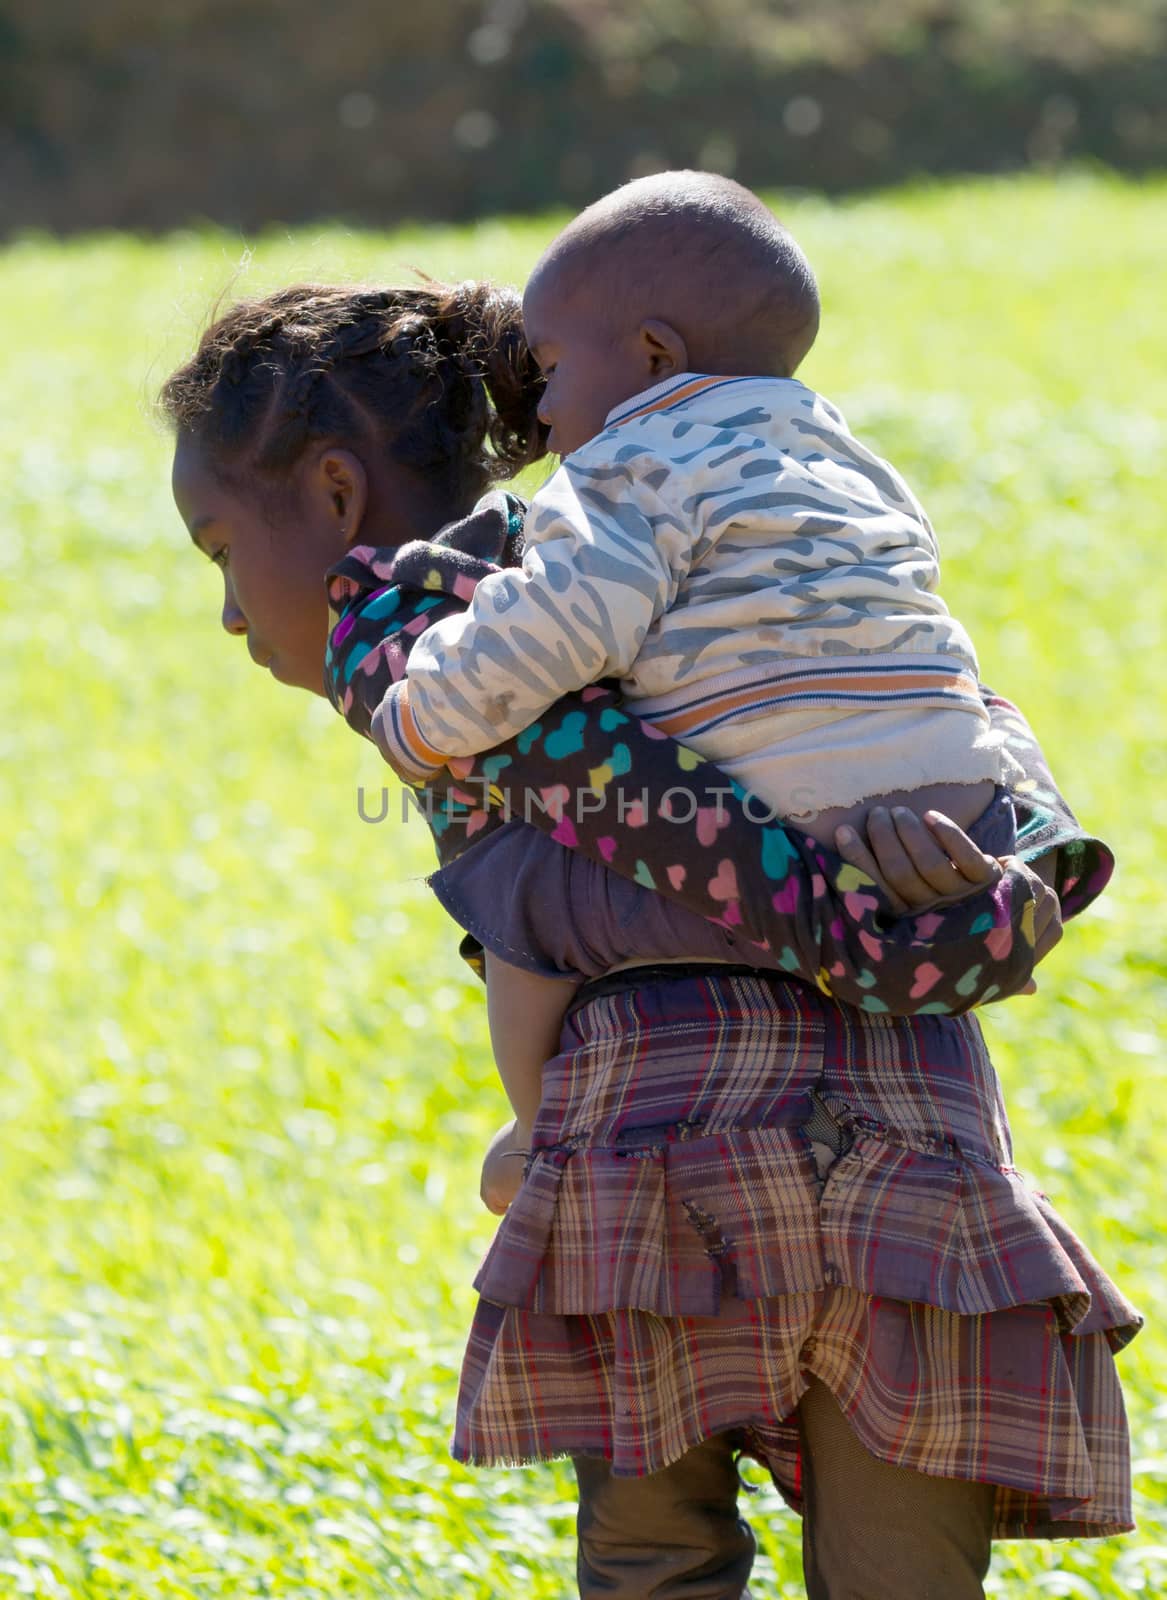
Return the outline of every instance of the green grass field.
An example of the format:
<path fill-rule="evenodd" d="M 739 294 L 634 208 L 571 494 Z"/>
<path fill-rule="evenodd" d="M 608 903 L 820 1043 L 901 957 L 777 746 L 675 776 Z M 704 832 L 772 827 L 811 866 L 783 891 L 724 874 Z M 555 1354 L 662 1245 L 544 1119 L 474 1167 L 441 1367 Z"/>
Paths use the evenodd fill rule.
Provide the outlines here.
<path fill-rule="evenodd" d="M 0 1075 L 0 1596 L 70 1597 L 560 1597 L 572 1590 L 572 1478 L 562 1467 L 475 1474 L 445 1454 L 472 1275 L 492 1228 L 476 1199 L 479 1148 L 504 1111 L 488 1051 L 481 991 L 457 958 L 455 931 L 425 894 L 429 839 L 422 826 L 359 821 L 357 784 L 380 790 L 383 768 L 322 702 L 278 688 L 219 627 L 220 577 L 193 552 L 168 498 L 168 443 L 149 415 L 149 399 L 224 287 L 249 292 L 305 276 L 398 278 L 413 263 L 441 275 L 522 277 L 558 219 L 390 235 L 303 231 L 251 241 L 194 231 L 152 244 L 113 235 L 67 244 L 32 238 L 0 254 L 6 332 L 0 352 L 0 845 Z M 992 1594 L 1109 1597 L 1167 1593 L 1167 1298 L 1163 1218 L 1167 1183 L 1155 1126 L 1167 1085 L 1157 1026 L 1167 998 L 1162 891 L 1167 785 L 1161 683 L 1167 367 L 1162 304 L 1167 188 L 1084 176 L 950 185 L 831 205 L 804 198 L 780 208 L 820 269 L 827 315 L 803 375 L 907 474 L 932 514 L 945 556 L 945 595 L 976 636 L 986 678 L 1025 706 L 1078 813 L 1117 847 L 1117 881 L 1043 968 L 1040 996 L 991 1009 L 985 1020 L 1010 1100 L 1020 1164 L 1044 1187 L 1151 1321 L 1122 1358 L 1135 1444 L 1140 1532 L 1112 1542 L 998 1546 Z M 751 1507 L 764 1548 L 755 1595 L 800 1596 L 797 1522 L 768 1490 Z"/>

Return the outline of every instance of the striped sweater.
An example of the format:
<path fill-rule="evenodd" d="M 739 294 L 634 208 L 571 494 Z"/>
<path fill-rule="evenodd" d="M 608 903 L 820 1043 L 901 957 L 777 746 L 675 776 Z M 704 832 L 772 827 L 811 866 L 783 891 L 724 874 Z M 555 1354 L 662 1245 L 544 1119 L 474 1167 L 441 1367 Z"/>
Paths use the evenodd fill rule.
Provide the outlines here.
<path fill-rule="evenodd" d="M 854 439 L 837 409 L 796 380 L 685 375 L 645 392 L 610 413 L 602 432 L 566 459 L 530 504 L 522 566 L 484 578 L 465 613 L 436 622 L 414 646 L 405 681 L 392 687 L 374 719 L 374 733 L 392 766 L 423 781 L 450 758 L 481 752 L 524 730 L 562 695 L 602 678 L 616 678 L 638 712 L 719 765 L 782 814 L 796 817 L 897 789 L 1002 778 L 1002 754 L 977 690 L 977 663 L 970 638 L 939 598 L 937 542 L 921 506 L 895 471 Z"/>

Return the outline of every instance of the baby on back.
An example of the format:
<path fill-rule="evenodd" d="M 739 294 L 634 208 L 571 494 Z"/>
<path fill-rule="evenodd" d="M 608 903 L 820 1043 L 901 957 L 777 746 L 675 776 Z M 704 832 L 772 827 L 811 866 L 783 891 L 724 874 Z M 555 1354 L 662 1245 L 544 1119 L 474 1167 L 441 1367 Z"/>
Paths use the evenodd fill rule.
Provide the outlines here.
<path fill-rule="evenodd" d="M 981 699 L 972 641 L 938 596 L 937 544 L 924 512 L 896 471 L 852 437 L 837 409 L 793 377 L 819 330 L 819 294 L 806 257 L 761 201 L 733 181 L 683 171 L 640 180 L 601 200 L 572 221 L 539 261 L 524 294 L 525 334 L 547 382 L 540 413 L 562 465 L 534 497 L 524 527 L 524 563 L 481 580 L 465 613 L 436 622 L 415 644 L 405 678 L 390 689 L 373 717 L 373 733 L 390 764 L 410 782 L 425 782 L 452 759 L 488 750 L 529 727 L 565 693 L 614 677 L 636 712 L 720 766 L 761 801 L 758 820 L 778 814 L 827 845 L 842 827 L 861 827 L 872 803 L 944 811 L 995 857 L 1013 850 L 994 797 L 1007 759 Z M 484 938 L 492 1044 L 517 1120 L 487 1161 L 526 1148 L 538 1106 L 542 1064 L 557 1048 L 560 1021 L 573 986 L 538 974 L 561 969 L 515 941 Z M 493 919 L 473 914 L 473 890 L 505 903 L 508 885 L 471 851 L 438 877 L 457 876 L 443 902 L 476 934 Z M 654 950 L 652 960 L 710 959 L 706 948 L 685 947 L 680 918 L 676 948 Z M 602 802 L 618 807 L 623 797 L 609 773 Z M 507 844 L 483 841 L 482 852 L 506 851 Z M 510 1194 L 493 1189 L 496 1210 Z"/>
<path fill-rule="evenodd" d="M 939 598 L 937 545 L 924 511 L 896 472 L 851 436 L 838 410 L 792 377 L 819 330 L 819 298 L 802 250 L 756 197 L 732 181 L 701 173 L 670 173 L 628 184 L 578 216 L 540 259 L 523 298 L 527 338 L 548 382 L 541 412 L 563 465 L 535 497 L 526 521 L 524 566 L 483 583 L 467 613 L 430 628 L 410 659 L 407 681 L 383 706 L 375 727 L 387 757 L 406 777 L 425 778 L 452 756 L 476 754 L 523 730 L 562 695 L 600 678 L 615 677 L 638 712 L 726 769 L 772 809 L 827 843 L 841 824 L 863 821 L 869 800 L 943 809 L 966 827 L 986 808 L 1004 760 L 978 692 L 976 659 L 970 639 Z"/>

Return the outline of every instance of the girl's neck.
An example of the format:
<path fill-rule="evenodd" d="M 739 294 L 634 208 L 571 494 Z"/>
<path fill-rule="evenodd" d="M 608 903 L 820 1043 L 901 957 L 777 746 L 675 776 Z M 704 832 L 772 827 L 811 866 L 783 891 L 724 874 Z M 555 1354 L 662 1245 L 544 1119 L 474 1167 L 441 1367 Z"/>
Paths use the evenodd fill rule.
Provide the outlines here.
<path fill-rule="evenodd" d="M 374 546 L 397 546 L 418 539 L 430 539 L 445 524 L 465 515 L 472 509 L 473 501 L 464 502 L 452 496 L 444 486 L 437 486 L 389 460 L 369 465 L 369 501 L 360 527 L 357 543 Z"/>

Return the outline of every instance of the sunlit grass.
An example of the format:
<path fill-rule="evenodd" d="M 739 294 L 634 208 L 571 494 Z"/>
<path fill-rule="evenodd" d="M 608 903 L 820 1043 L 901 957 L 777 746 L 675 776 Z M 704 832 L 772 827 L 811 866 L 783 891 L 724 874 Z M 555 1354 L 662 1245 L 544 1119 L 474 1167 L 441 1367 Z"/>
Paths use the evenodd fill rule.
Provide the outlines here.
<path fill-rule="evenodd" d="M 523 275 L 554 227 L 549 220 L 394 235 L 320 230 L 258 240 L 242 272 L 243 241 L 218 234 L 19 243 L 0 257 L 0 301 L 7 311 L 0 389 L 0 669 L 2 1159 L 0 1163 L 0 1596 L 560 1597 L 572 1587 L 571 1477 L 562 1467 L 477 1474 L 452 1465 L 445 1450 L 474 1267 L 491 1229 L 475 1198 L 478 1149 L 503 1110 L 487 1049 L 480 993 L 422 882 L 431 854 L 421 826 L 359 821 L 356 785 L 382 786 L 377 760 L 322 704 L 278 690 L 218 628 L 219 578 L 192 554 L 167 496 L 167 448 L 145 405 L 224 287 L 251 292 L 299 277 Z M 933 516 L 945 556 L 945 594 L 975 633 L 987 680 L 1023 703 L 1079 813 L 1117 846 L 1115 887 L 1047 963 L 1040 996 L 992 1010 L 986 1020 L 1009 1095 L 1020 1160 L 1153 1320 L 1122 1359 L 1139 1461 L 1139 1534 L 1116 1542 L 999 1547 L 992 1582 L 998 1595 L 1153 1596 L 1167 1587 L 1164 1180 L 1154 1127 L 1167 1085 L 1158 1026 L 1165 994 L 1161 871 L 1167 766 L 1160 681 L 1167 365 L 1160 296 L 1167 190 L 1085 178 L 950 185 L 849 203 L 779 206 L 821 272 L 827 319 L 803 374 L 908 475 Z M 756 1595 L 800 1595 L 795 1521 L 767 1494 L 751 1512 L 766 1550 Z"/>

